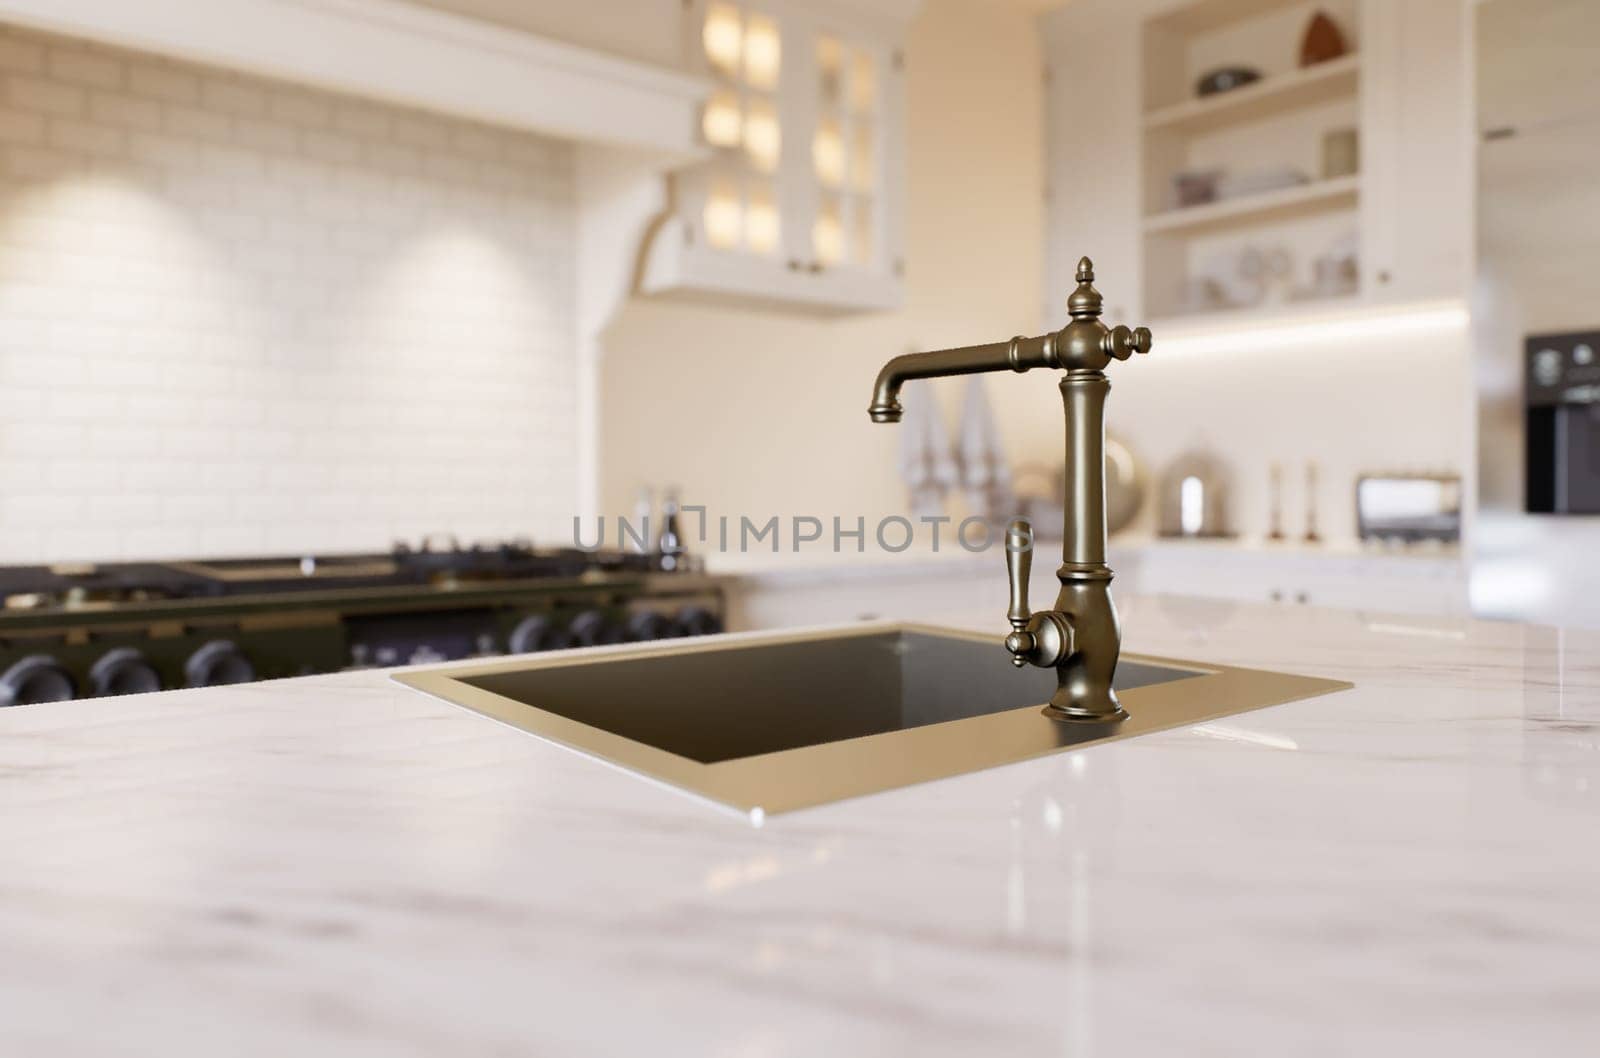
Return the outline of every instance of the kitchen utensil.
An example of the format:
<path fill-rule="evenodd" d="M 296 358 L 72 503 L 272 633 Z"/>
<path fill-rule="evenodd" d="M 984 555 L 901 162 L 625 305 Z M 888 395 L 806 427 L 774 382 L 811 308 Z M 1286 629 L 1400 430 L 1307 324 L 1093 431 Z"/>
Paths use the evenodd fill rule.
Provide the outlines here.
<path fill-rule="evenodd" d="M 1010 516 L 1014 505 L 1010 469 L 1005 457 L 998 430 L 982 379 L 973 377 L 968 384 L 963 409 L 957 453 L 960 467 L 961 484 L 966 493 L 969 511 L 992 520 Z"/>
<path fill-rule="evenodd" d="M 1244 66 L 1228 66 L 1209 71 L 1197 80 L 1196 87 L 1197 96 L 1205 97 L 1232 90 L 1254 82 L 1261 78 L 1260 70 Z"/>
<path fill-rule="evenodd" d="M 1306 467 L 1306 527 L 1303 539 L 1306 544 L 1317 544 L 1322 541 L 1318 530 L 1318 494 L 1319 471 L 1316 461 L 1309 461 Z"/>
<path fill-rule="evenodd" d="M 927 382 L 912 383 L 923 391 L 907 415 L 905 427 L 900 436 L 899 473 L 909 491 L 911 512 L 918 518 L 936 517 L 943 513 L 948 492 L 960 482 L 960 474 L 941 410 Z"/>
<path fill-rule="evenodd" d="M 1347 53 L 1348 48 L 1344 38 L 1336 23 L 1324 11 L 1318 10 L 1308 24 L 1302 39 L 1299 61 L 1302 68 L 1337 58 Z"/>
<path fill-rule="evenodd" d="M 1185 208 L 1214 201 L 1217 197 L 1217 185 L 1224 172 L 1220 168 L 1182 170 L 1172 175 L 1172 201 L 1174 208 Z"/>
<path fill-rule="evenodd" d="M 1411 543 L 1426 541 L 1453 543 L 1459 541 L 1461 528 L 1461 480 L 1459 475 L 1444 473 L 1375 473 L 1358 476 L 1356 487 L 1357 530 L 1360 539 Z"/>
<path fill-rule="evenodd" d="M 1324 134 L 1322 141 L 1322 178 L 1333 179 L 1356 174 L 1359 168 L 1359 133 L 1354 127 L 1344 127 L 1330 130 Z"/>
<path fill-rule="evenodd" d="M 1270 192 L 1308 183 L 1311 179 L 1304 171 L 1290 165 L 1279 165 L 1250 170 L 1240 173 L 1224 173 L 1217 182 L 1217 195 L 1221 200 Z"/>
<path fill-rule="evenodd" d="M 1272 541 L 1281 541 L 1285 539 L 1283 527 L 1283 485 L 1281 464 L 1274 462 L 1269 468 L 1269 530 L 1266 538 Z"/>
<path fill-rule="evenodd" d="M 1105 439 L 1107 533 L 1115 534 L 1132 524 L 1143 504 L 1147 485 L 1142 466 L 1134 452 L 1122 439 L 1108 432 Z"/>
<path fill-rule="evenodd" d="M 1163 472 L 1160 488 L 1159 534 L 1166 537 L 1223 538 L 1231 537 L 1229 514 L 1231 476 L 1221 459 L 1209 451 L 1196 449 L 1177 457 Z"/>

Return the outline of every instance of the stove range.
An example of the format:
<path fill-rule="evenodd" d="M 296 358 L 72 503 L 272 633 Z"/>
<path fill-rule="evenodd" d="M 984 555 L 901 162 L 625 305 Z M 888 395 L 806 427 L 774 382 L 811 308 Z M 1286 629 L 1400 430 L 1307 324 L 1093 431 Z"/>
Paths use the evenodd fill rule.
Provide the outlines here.
<path fill-rule="evenodd" d="M 0 707 L 184 687 L 201 687 L 346 670 L 721 632 L 727 608 L 721 579 L 704 575 L 681 555 L 538 548 L 525 539 L 464 546 L 451 537 L 429 537 L 417 545 L 397 544 L 390 552 L 129 563 L 0 567 Z"/>

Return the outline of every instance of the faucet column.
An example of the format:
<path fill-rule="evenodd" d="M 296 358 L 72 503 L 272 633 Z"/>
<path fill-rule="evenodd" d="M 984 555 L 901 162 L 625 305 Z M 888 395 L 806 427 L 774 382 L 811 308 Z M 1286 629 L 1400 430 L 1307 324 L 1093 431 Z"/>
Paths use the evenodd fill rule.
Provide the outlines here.
<path fill-rule="evenodd" d="M 1067 617 L 1074 634 L 1074 651 L 1057 664 L 1058 688 L 1046 708 L 1047 715 L 1078 722 L 1105 722 L 1126 718 L 1112 686 L 1121 643 L 1120 626 L 1109 589 L 1113 574 L 1106 562 L 1106 525 L 1104 469 L 1104 407 L 1111 384 L 1102 370 L 1069 370 L 1060 383 L 1066 421 L 1065 473 L 1066 517 L 1064 525 L 1063 562 L 1057 574 L 1061 589 L 1054 609 Z"/>
<path fill-rule="evenodd" d="M 1070 566 L 1105 565 L 1106 528 L 1104 466 L 1104 410 L 1110 382 L 1102 371 L 1075 370 L 1066 373 L 1059 386 L 1063 400 L 1066 423 L 1065 460 L 1065 503 L 1070 516 L 1065 525 L 1063 562 Z"/>

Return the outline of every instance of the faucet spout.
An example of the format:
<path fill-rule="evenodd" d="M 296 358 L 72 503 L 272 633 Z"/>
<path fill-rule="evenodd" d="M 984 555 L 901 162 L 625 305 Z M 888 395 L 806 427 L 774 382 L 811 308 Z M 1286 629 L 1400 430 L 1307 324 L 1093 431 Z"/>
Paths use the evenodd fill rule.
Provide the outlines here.
<path fill-rule="evenodd" d="M 901 421 L 903 409 L 898 393 L 905 382 L 913 379 L 954 376 L 1005 370 L 1024 372 L 1036 367 L 1055 367 L 1055 333 L 1033 338 L 1017 337 L 1005 342 L 897 356 L 888 361 L 878 374 L 869 411 L 872 421 L 879 423 L 895 423 Z"/>

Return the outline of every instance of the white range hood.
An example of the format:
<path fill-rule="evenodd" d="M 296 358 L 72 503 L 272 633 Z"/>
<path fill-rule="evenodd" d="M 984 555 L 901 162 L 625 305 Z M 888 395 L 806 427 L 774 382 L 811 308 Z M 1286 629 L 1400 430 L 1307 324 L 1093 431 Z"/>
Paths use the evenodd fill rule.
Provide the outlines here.
<path fill-rule="evenodd" d="M 586 143 L 656 154 L 665 167 L 697 155 L 698 114 L 709 86 L 698 78 L 554 41 L 513 29 L 394 0 L 0 0 L 0 20 L 41 30 L 262 75 Z"/>

